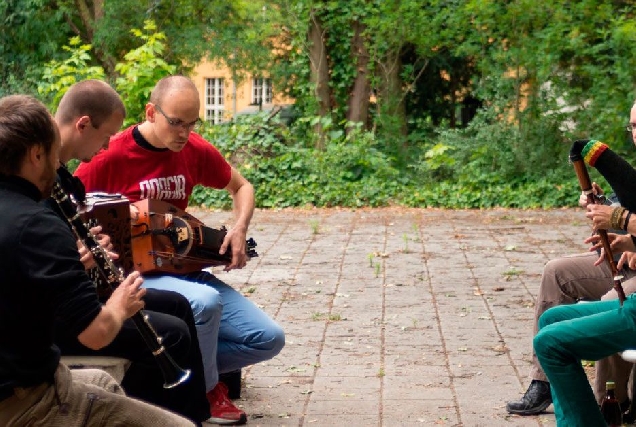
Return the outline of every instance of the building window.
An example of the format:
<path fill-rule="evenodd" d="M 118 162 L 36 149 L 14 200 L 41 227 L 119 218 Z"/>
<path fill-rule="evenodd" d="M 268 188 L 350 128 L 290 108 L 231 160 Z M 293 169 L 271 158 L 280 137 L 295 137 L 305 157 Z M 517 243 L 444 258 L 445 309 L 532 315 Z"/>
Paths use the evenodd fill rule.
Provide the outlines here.
<path fill-rule="evenodd" d="M 225 109 L 224 104 L 224 78 L 205 78 L 205 120 L 213 124 L 222 123 Z"/>
<path fill-rule="evenodd" d="M 255 105 L 269 104 L 273 101 L 271 79 L 267 78 L 254 78 L 253 81 L 252 100 L 252 104 Z"/>

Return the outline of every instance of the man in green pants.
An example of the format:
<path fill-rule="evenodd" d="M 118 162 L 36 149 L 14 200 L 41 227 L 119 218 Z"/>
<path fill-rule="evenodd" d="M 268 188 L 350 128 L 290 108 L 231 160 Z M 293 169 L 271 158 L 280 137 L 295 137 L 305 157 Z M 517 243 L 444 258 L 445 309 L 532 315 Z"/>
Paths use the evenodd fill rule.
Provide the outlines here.
<path fill-rule="evenodd" d="M 598 360 L 629 348 L 636 348 L 636 296 L 630 295 L 621 308 L 617 300 L 557 306 L 545 312 L 541 317 L 539 323 L 540 329 L 533 342 L 538 359 L 550 382 L 557 426 L 606 426 L 590 384 L 580 360 Z"/>
<path fill-rule="evenodd" d="M 605 422 L 581 364 L 581 360 L 599 360 L 630 348 L 636 348 L 636 295 L 632 294 L 621 304 L 618 299 L 582 304 L 563 305 L 551 308 L 543 313 L 539 319 L 539 330 L 533 341 L 535 353 L 550 383 L 557 426 L 606 426 Z M 628 164 L 617 156 L 604 144 L 597 141 L 576 141 L 572 153 L 578 145 L 578 155 L 601 172 L 610 184 L 625 207 L 636 211 L 636 187 L 632 188 L 636 182 L 636 171 Z M 633 213 L 624 208 L 595 204 L 589 204 L 586 215 L 591 221 L 595 230 L 621 229 L 629 233 L 624 235 L 609 234 L 612 251 L 623 252 L 634 252 L 636 248 L 633 236 L 636 235 L 636 220 L 629 221 Z M 616 265 L 620 269 L 628 257 L 625 253 Z M 601 247 L 599 236 L 592 239 L 596 247 Z"/>

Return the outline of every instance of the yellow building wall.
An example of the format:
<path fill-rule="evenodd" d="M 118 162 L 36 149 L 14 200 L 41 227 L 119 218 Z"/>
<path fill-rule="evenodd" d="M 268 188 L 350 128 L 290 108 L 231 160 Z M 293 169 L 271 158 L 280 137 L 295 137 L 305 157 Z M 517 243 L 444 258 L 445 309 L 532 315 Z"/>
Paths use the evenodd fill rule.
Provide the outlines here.
<path fill-rule="evenodd" d="M 252 102 L 253 76 L 250 75 L 241 82 L 237 84 L 232 81 L 232 77 L 228 68 L 223 65 L 207 61 L 203 61 L 193 68 L 190 78 L 196 86 L 200 97 L 200 116 L 205 118 L 205 99 L 206 95 L 205 86 L 206 79 L 213 78 L 222 78 L 224 81 L 224 120 L 230 120 L 234 115 L 249 107 Z M 293 100 L 277 94 L 274 87 L 272 105 L 293 104 Z M 258 77 L 269 77 L 267 75 Z"/>

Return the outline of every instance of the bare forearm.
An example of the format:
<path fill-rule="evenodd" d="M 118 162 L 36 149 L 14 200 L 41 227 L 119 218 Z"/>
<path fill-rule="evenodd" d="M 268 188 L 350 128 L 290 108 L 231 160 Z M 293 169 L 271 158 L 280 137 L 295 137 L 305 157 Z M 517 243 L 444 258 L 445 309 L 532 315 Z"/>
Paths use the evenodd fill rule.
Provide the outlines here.
<path fill-rule="evenodd" d="M 81 343 L 90 348 L 96 350 L 101 348 L 111 343 L 120 330 L 125 319 L 129 318 L 142 309 L 144 305 L 143 298 L 147 290 L 141 287 L 143 279 L 138 272 L 134 271 L 123 280 L 114 290 L 98 315 L 91 323 L 78 337 Z"/>
<path fill-rule="evenodd" d="M 233 194 L 233 200 L 235 220 L 234 227 L 244 230 L 246 232 L 248 228 L 254 212 L 255 204 L 254 190 L 252 185 L 248 182 L 246 182 Z"/>
<path fill-rule="evenodd" d="M 106 304 L 97 316 L 82 333 L 78 336 L 78 340 L 85 346 L 94 350 L 98 350 L 106 346 L 112 342 L 121 329 L 126 316 L 125 312 L 118 311 L 113 309 Z"/>

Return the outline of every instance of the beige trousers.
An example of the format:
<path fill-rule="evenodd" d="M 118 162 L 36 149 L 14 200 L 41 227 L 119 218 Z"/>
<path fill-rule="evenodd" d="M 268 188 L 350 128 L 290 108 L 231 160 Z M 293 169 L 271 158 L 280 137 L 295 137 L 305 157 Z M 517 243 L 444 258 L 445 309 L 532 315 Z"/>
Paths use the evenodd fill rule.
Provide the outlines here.
<path fill-rule="evenodd" d="M 617 295 L 613 288 L 613 278 L 609 267 L 605 261 L 599 266 L 593 266 L 598 257 L 593 251 L 552 260 L 547 263 L 544 269 L 535 308 L 533 334 L 536 335 L 538 328 L 538 320 L 542 313 L 553 306 L 576 303 L 579 299 L 596 300 L 616 299 Z M 622 403 L 627 397 L 627 384 L 632 365 L 616 355 L 596 362 L 596 377 L 594 387 L 596 398 L 600 402 L 605 393 L 605 381 L 612 380 L 616 382 L 616 396 Z M 636 272 L 632 270 L 622 272 L 624 276 L 623 283 L 624 292 L 628 295 L 636 291 Z M 542 370 L 533 349 L 530 378 L 542 381 L 547 381 L 545 374 Z"/>
<path fill-rule="evenodd" d="M 15 427 L 45 426 L 49 427 L 102 426 L 126 426 L 130 427 L 141 426 L 184 426 L 192 427 L 194 423 L 173 413 L 147 403 L 127 397 L 117 382 L 106 372 L 94 369 L 69 370 L 65 365 L 60 364 L 55 374 L 54 384 L 44 383 L 34 387 L 16 388 L 13 395 L 0 402 L 0 425 Z"/>

